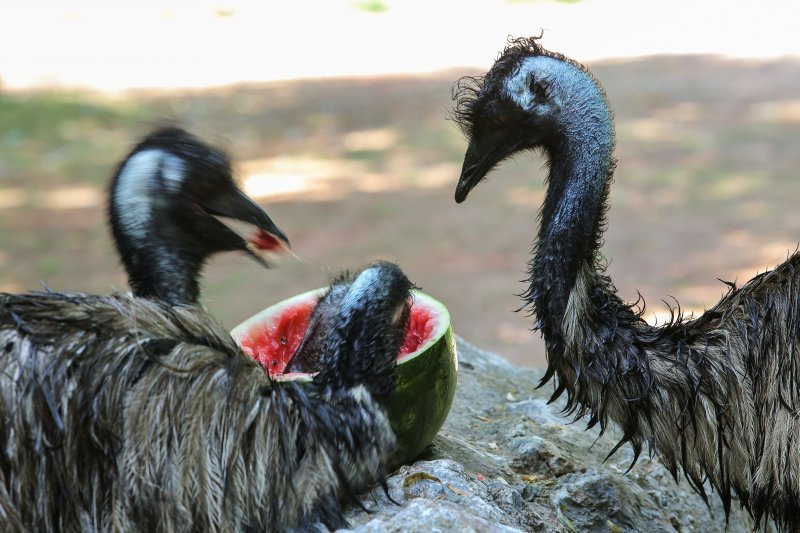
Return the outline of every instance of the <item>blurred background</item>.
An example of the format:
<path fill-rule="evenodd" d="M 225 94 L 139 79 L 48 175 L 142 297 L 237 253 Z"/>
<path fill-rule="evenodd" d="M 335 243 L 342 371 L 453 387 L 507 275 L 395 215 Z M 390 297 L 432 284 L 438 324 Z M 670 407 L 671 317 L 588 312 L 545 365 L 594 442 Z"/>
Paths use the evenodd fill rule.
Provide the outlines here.
<path fill-rule="evenodd" d="M 232 151 L 243 186 L 289 235 L 302 262 L 289 260 L 270 272 L 241 256 L 215 257 L 206 272 L 204 304 L 230 328 L 268 304 L 326 283 L 332 273 L 382 257 L 399 262 L 412 280 L 450 307 L 457 334 L 529 367 L 544 365 L 542 340 L 528 330 L 532 320 L 517 310 L 543 190 L 542 159 L 527 155 L 497 171 L 460 206 L 452 200 L 466 142 L 447 118 L 451 84 L 461 75 L 485 72 L 510 36 L 545 34 L 543 44 L 589 65 L 605 87 L 617 115 L 617 168 L 604 250 L 611 275 L 624 299 L 645 296 L 651 321 L 659 320 L 672 296 L 695 313 L 714 304 L 726 288 L 717 278 L 742 282 L 785 259 L 800 241 L 800 49 L 793 6 L 789 1 L 489 0 L 314 0 L 271 2 L 257 0 L 5 2 L 0 7 L 0 291 L 50 289 L 102 293 L 127 287 L 105 224 L 106 181 L 138 137 L 163 120 L 176 120 L 203 137 Z"/>

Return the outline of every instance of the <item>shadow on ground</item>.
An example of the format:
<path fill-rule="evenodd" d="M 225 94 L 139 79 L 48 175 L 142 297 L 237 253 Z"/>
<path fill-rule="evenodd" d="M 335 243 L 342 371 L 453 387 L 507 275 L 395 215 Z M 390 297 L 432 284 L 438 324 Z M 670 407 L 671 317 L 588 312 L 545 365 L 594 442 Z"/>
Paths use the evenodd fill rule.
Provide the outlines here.
<path fill-rule="evenodd" d="M 136 137 L 163 120 L 178 120 L 206 138 L 227 146 L 240 164 L 240 174 L 292 240 L 296 251 L 306 262 L 285 261 L 281 268 L 267 272 L 245 257 L 215 259 L 206 273 L 205 304 L 230 327 L 278 299 L 324 284 L 332 272 L 384 257 L 399 262 L 417 284 L 446 303 L 452 312 L 456 331 L 471 341 L 531 367 L 544 364 L 543 348 L 524 313 L 516 313 L 528 256 L 543 190 L 542 160 L 527 155 L 501 168 L 460 207 L 451 200 L 465 143 L 447 117 L 451 82 L 465 71 L 420 77 L 297 81 L 188 92 L 132 92 L 113 97 L 84 93 L 48 92 L 0 94 L 0 290 L 38 289 L 42 280 L 55 290 L 76 290 L 105 293 L 126 286 L 104 226 L 105 183 L 115 162 L 124 155 Z M 635 299 L 639 289 L 656 312 L 665 310 L 659 299 L 675 296 L 686 308 L 700 310 L 714 303 L 725 288 L 716 278 L 742 281 L 784 259 L 800 240 L 800 182 L 796 178 L 800 162 L 800 63 L 794 60 L 747 62 L 705 57 L 658 57 L 593 65 L 616 111 L 619 160 L 604 251 L 610 262 L 609 271 L 625 299 Z"/>

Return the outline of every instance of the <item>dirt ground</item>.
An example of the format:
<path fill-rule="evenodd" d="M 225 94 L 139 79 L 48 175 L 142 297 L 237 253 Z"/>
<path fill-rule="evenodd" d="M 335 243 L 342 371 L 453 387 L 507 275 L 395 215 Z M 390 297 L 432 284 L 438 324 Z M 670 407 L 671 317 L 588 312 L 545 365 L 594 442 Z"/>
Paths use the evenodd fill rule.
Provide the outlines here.
<path fill-rule="evenodd" d="M 544 192 L 542 160 L 528 155 L 502 167 L 461 206 L 452 200 L 465 142 L 447 117 L 451 83 L 465 71 L 418 77 L 308 80 L 185 92 L 130 92 L 112 97 L 86 93 L 0 93 L 0 291 L 39 289 L 44 281 L 51 289 L 105 293 L 126 285 L 105 225 L 105 186 L 113 167 L 139 135 L 161 120 L 177 120 L 204 137 L 229 147 L 249 188 L 291 238 L 300 261 L 289 260 L 267 272 L 245 257 L 216 257 L 206 271 L 204 303 L 229 327 L 275 301 L 326 283 L 331 273 L 382 258 L 398 261 L 415 283 L 450 307 L 456 332 L 525 366 L 544 365 L 542 340 L 528 330 L 532 319 L 515 311 L 536 224 L 536 213 Z M 640 291 L 653 311 L 664 312 L 663 299 L 676 298 L 684 308 L 699 311 L 713 304 L 726 288 L 716 278 L 743 281 L 784 259 L 800 240 L 800 179 L 800 63 L 796 60 L 738 61 L 702 56 L 671 56 L 592 64 L 595 74 L 603 82 L 616 113 L 618 164 L 604 249 L 610 273 L 623 297 L 632 301 Z"/>

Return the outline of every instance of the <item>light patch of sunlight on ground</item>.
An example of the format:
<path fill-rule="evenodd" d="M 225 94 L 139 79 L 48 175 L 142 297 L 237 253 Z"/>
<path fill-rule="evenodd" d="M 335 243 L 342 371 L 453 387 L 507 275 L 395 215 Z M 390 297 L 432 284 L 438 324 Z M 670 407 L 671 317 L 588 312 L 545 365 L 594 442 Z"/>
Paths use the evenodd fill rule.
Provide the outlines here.
<path fill-rule="evenodd" d="M 798 249 L 798 241 L 780 240 L 763 242 L 763 239 L 746 230 L 733 230 L 720 235 L 720 238 L 726 246 L 734 246 L 743 250 L 752 250 L 752 256 L 756 262 L 755 266 L 746 270 L 754 273 L 758 268 L 762 271 L 766 268 L 771 268 L 779 263 L 784 261 Z M 765 259 L 756 259 L 760 257 Z"/>
<path fill-rule="evenodd" d="M 100 206 L 104 200 L 104 195 L 100 190 L 90 187 L 72 187 L 46 191 L 39 191 L 36 195 L 35 205 L 50 209 L 58 210 L 92 208 Z"/>
<path fill-rule="evenodd" d="M 13 293 L 18 293 L 23 291 L 24 289 L 21 284 L 14 282 L 0 281 L 0 292 Z"/>
<path fill-rule="evenodd" d="M 786 241 L 773 241 L 766 243 L 758 243 L 756 238 L 744 230 L 726 233 L 723 237 L 726 245 L 734 245 L 740 248 L 753 251 L 752 255 L 762 259 L 755 259 L 751 265 L 746 267 L 737 269 L 720 276 L 723 280 L 736 283 L 737 287 L 741 287 L 757 275 L 774 268 L 786 259 L 797 249 L 797 243 Z M 692 285 L 680 288 L 672 293 L 681 304 L 681 308 L 685 316 L 692 314 L 696 317 L 700 316 L 704 310 L 714 306 L 727 293 L 728 288 L 723 282 L 710 284 Z M 645 318 L 650 325 L 662 324 L 670 318 L 670 313 L 665 304 L 661 302 L 656 305 L 648 306 Z M 674 301 L 667 299 L 668 304 L 674 305 Z"/>
<path fill-rule="evenodd" d="M 544 190 L 539 190 L 535 191 L 522 187 L 515 187 L 508 192 L 507 197 L 508 202 L 513 205 L 523 207 L 531 207 L 538 210 L 544 200 Z"/>
<path fill-rule="evenodd" d="M 631 136 L 642 142 L 669 142 L 677 139 L 681 137 L 670 122 L 663 120 L 652 118 L 644 118 L 642 119 L 632 120 L 620 125 L 620 128 L 625 128 Z"/>
<path fill-rule="evenodd" d="M 33 207 L 58 210 L 92 208 L 100 206 L 104 200 L 104 195 L 98 188 L 78 186 L 45 191 L 31 191 L 31 203 Z M 28 196 L 26 190 L 21 188 L 0 189 L 0 209 L 10 209 L 22 207 L 27 204 Z"/>
<path fill-rule="evenodd" d="M 255 198 L 297 194 L 314 188 L 315 182 L 321 181 L 330 176 L 328 166 L 322 161 L 306 159 L 282 158 L 251 160 L 240 164 L 241 173 L 245 176 L 243 180 L 244 189 L 247 194 Z"/>
<path fill-rule="evenodd" d="M 630 209 L 636 212 L 648 212 L 654 208 L 671 207 L 683 205 L 686 197 L 686 190 L 687 185 L 683 182 L 672 185 L 668 187 L 660 187 L 657 194 L 653 194 L 652 191 L 644 189 L 626 188 L 622 197 L 617 200 L 620 204 L 624 204 Z"/>
<path fill-rule="evenodd" d="M 728 231 L 721 234 L 718 236 L 722 243 L 729 246 L 731 245 L 739 247 L 743 249 L 748 248 L 754 249 L 758 244 L 751 232 L 739 229 Z"/>
<path fill-rule="evenodd" d="M 0 189 L 0 209 L 9 209 L 23 206 L 25 204 L 26 196 L 26 191 L 22 188 L 9 188 L 7 189 Z"/>
<path fill-rule="evenodd" d="M 414 181 L 413 185 L 421 189 L 434 189 L 452 186 L 457 182 L 460 171 L 460 165 L 456 163 L 444 162 L 420 170 Z"/>
<path fill-rule="evenodd" d="M 662 308 L 657 310 L 648 311 L 644 317 L 643 317 L 648 324 L 652 326 L 661 326 L 673 319 L 677 317 L 669 311 L 662 302 Z M 696 318 L 703 314 L 704 310 L 699 308 L 690 308 L 681 306 L 684 319 L 691 317 Z"/>
<path fill-rule="evenodd" d="M 546 47 L 586 60 L 661 54 L 708 53 L 747 58 L 799 55 L 794 5 L 785 0 L 704 0 L 585 0 L 577 3 L 492 1 L 467 3 L 460 0 L 400 0 L 387 2 L 388 10 L 374 14 L 358 8 L 352 0 L 306 0 L 302 2 L 266 2 L 262 0 L 165 0 L 154 2 L 75 0 L 67 1 L 12 0 L 0 18 L 0 50 L 16 50 L 3 58 L 3 80 L 9 90 L 44 85 L 86 86 L 112 91 L 135 87 L 185 87 L 218 86 L 244 81 L 265 81 L 296 78 L 430 72 L 455 67 L 486 67 L 510 35 L 533 35 L 545 29 Z"/>
<path fill-rule="evenodd" d="M 656 117 L 665 120 L 670 120 L 676 122 L 696 122 L 702 118 L 702 111 L 703 107 L 699 104 L 695 102 L 679 102 L 674 106 L 667 109 L 658 110 L 655 114 Z"/>
<path fill-rule="evenodd" d="M 397 142 L 399 137 L 397 131 L 393 128 L 382 128 L 370 130 L 354 131 L 346 134 L 343 140 L 344 147 L 349 151 L 382 151 L 391 149 Z"/>
<path fill-rule="evenodd" d="M 385 174 L 371 173 L 367 172 L 354 177 L 354 189 L 361 192 L 372 193 L 379 193 L 400 190 L 407 188 L 407 183 L 403 180 L 397 179 Z"/>
<path fill-rule="evenodd" d="M 782 100 L 780 101 L 771 101 L 759 103 L 753 106 L 752 113 L 753 117 L 757 120 L 776 123 L 796 123 L 800 122 L 800 100 Z"/>
<path fill-rule="evenodd" d="M 734 270 L 719 276 L 723 280 L 736 283 L 737 287 L 741 287 L 757 275 L 774 268 L 786 259 L 797 249 L 797 243 L 786 241 L 773 241 L 765 243 L 759 243 L 755 237 L 744 231 L 727 232 L 723 237 L 726 244 L 736 246 L 748 250 L 752 250 L 752 256 L 759 259 L 754 259 L 750 266 Z M 728 292 L 728 288 L 723 282 L 715 283 L 685 286 L 671 293 L 680 302 L 683 313 L 685 317 L 692 315 L 696 318 L 703 314 L 704 310 L 713 307 Z M 648 306 L 645 318 L 650 325 L 658 325 L 663 324 L 670 319 L 670 311 L 662 301 Z M 674 306 L 674 301 L 670 298 L 666 298 L 667 303 Z"/>
<path fill-rule="evenodd" d="M 459 165 L 452 163 L 442 163 L 420 170 L 413 179 L 389 173 L 378 173 L 369 171 L 363 162 L 340 159 L 294 158 L 281 157 L 272 159 L 263 159 L 246 161 L 239 166 L 245 193 L 254 198 L 286 199 L 301 197 L 305 200 L 324 201 L 340 198 L 350 191 L 377 193 L 406 189 L 410 187 L 425 189 L 448 187 L 457 180 Z"/>
<path fill-rule="evenodd" d="M 242 164 L 243 186 L 246 193 L 255 198 L 285 199 L 301 197 L 305 200 L 318 201 L 334 200 L 343 196 L 349 191 L 380 192 L 393 189 L 390 176 L 368 172 L 364 163 L 342 159 L 293 158 L 280 157 L 272 159 L 264 159 L 248 161 Z"/>
<path fill-rule="evenodd" d="M 772 269 L 784 261 L 798 250 L 798 241 L 782 240 L 763 242 L 762 238 L 744 230 L 736 230 L 721 235 L 722 242 L 727 246 L 734 246 L 739 249 L 748 251 L 748 256 L 751 261 L 750 266 L 739 269 L 731 276 L 741 285 L 757 274 Z"/>
<path fill-rule="evenodd" d="M 767 256 L 771 256 L 780 257 L 779 261 L 783 261 L 796 251 L 798 250 L 798 241 L 774 241 L 772 242 L 766 243 L 761 246 L 761 254 Z"/>

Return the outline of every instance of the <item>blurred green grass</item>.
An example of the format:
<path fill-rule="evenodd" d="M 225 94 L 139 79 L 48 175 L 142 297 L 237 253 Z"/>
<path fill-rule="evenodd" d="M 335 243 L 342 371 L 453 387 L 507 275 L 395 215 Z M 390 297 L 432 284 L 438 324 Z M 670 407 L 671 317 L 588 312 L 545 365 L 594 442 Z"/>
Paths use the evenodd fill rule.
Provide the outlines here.
<path fill-rule="evenodd" d="M 12 185 L 24 185 L 28 182 L 25 176 L 33 170 L 41 179 L 46 179 L 48 183 L 74 183 L 101 184 L 107 176 L 109 159 L 106 154 L 117 151 L 119 146 L 129 141 L 120 124 L 135 122 L 148 115 L 146 103 L 134 101 L 108 101 L 87 97 L 87 93 L 33 92 L 29 93 L 0 94 L 0 153 L 4 154 L 0 162 L 0 183 Z"/>

